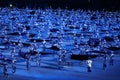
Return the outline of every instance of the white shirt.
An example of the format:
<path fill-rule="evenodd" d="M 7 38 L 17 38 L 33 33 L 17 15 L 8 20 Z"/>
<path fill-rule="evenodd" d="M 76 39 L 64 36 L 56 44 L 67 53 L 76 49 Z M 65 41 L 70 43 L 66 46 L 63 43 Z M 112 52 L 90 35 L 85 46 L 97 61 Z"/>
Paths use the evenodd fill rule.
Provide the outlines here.
<path fill-rule="evenodd" d="M 87 65 L 90 67 L 92 67 L 92 60 L 87 60 Z"/>

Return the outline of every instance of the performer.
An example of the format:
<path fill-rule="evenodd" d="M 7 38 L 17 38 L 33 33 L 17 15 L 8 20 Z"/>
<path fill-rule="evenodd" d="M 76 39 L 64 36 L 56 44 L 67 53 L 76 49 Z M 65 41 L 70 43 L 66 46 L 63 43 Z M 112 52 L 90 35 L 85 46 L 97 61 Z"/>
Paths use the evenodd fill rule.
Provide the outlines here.
<path fill-rule="evenodd" d="M 105 53 L 103 63 L 103 70 L 105 70 L 107 66 L 107 55 Z"/>
<path fill-rule="evenodd" d="M 61 51 L 58 55 L 58 62 L 59 70 L 61 68 L 62 64 L 62 56 Z"/>
<path fill-rule="evenodd" d="M 26 54 L 26 67 L 28 71 L 30 67 L 30 62 L 31 58 L 30 54 Z"/>
<path fill-rule="evenodd" d="M 90 58 L 87 60 L 88 72 L 89 72 L 93 71 L 91 70 L 92 66 L 92 60 Z"/>
<path fill-rule="evenodd" d="M 16 58 L 12 59 L 12 73 L 15 73 L 16 71 L 16 66 L 15 62 L 16 64 L 16 59 L 14 59 Z"/>
<path fill-rule="evenodd" d="M 16 47 L 14 47 L 11 52 L 11 58 L 14 58 L 15 56 L 15 51 L 16 53 L 15 48 Z"/>
<path fill-rule="evenodd" d="M 40 67 L 41 56 L 42 55 L 38 53 L 37 56 L 38 56 L 36 62 Z"/>
<path fill-rule="evenodd" d="M 113 52 L 110 56 L 110 65 L 113 66 L 113 60 L 114 62 L 113 58 L 114 56 Z"/>
<path fill-rule="evenodd" d="M 4 58 L 4 69 L 3 74 L 4 72 L 4 77 L 8 77 L 8 67 L 7 62 L 7 58 Z"/>

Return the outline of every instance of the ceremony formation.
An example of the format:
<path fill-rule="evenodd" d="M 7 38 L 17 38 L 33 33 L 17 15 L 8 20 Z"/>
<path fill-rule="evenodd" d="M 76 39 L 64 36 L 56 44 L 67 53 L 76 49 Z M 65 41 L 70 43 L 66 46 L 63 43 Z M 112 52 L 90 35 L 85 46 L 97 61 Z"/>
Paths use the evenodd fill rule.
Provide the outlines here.
<path fill-rule="evenodd" d="M 54 1 L 48 0 L 39 0 L 41 1 L 35 0 L 27 0 L 25 1 L 21 0 L 21 2 L 16 0 L 11 0 L 11 2 L 8 0 L 5 1 L 1 0 L 0 3 L 0 61 L 0 74 L 1 80 L 52 80 L 93 80 L 120 80 L 120 73 L 119 75 L 120 70 L 119 65 L 120 67 L 120 8 L 117 4 L 117 0 L 112 6 L 112 3 L 107 1 L 102 4 L 101 3 L 95 7 L 95 3 L 98 4 L 97 0 L 84 0 L 86 1 L 80 0 L 81 1 L 73 0 L 67 0 L 63 1 L 55 0 Z M 106 7 L 103 5 L 109 5 Z"/>

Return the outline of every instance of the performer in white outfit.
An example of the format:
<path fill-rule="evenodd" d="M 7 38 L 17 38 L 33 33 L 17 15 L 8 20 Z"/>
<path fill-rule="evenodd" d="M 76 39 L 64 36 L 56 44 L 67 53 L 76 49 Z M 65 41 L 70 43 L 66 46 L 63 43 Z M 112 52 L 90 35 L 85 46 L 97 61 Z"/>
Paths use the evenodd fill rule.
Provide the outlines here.
<path fill-rule="evenodd" d="M 90 59 L 87 60 L 88 72 L 91 72 L 92 64 L 92 60 Z"/>

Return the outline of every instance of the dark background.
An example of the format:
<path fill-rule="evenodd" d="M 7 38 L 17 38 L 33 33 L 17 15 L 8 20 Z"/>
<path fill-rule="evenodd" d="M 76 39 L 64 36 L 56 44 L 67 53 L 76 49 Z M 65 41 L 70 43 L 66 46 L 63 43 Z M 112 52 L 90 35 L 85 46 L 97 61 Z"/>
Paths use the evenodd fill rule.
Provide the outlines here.
<path fill-rule="evenodd" d="M 66 9 L 64 8 L 70 9 L 74 9 L 72 8 L 77 9 L 79 8 L 84 9 L 99 10 L 104 10 L 102 9 L 107 10 L 120 10 L 120 0 L 0 0 L 0 6 L 3 7 L 7 7 L 10 5 L 8 4 L 13 4 L 13 6 L 20 8 L 26 8 L 24 7 L 35 8 L 40 8 L 44 9 L 45 8 L 49 8 L 51 7 L 57 9 L 55 8 L 59 8 Z"/>

